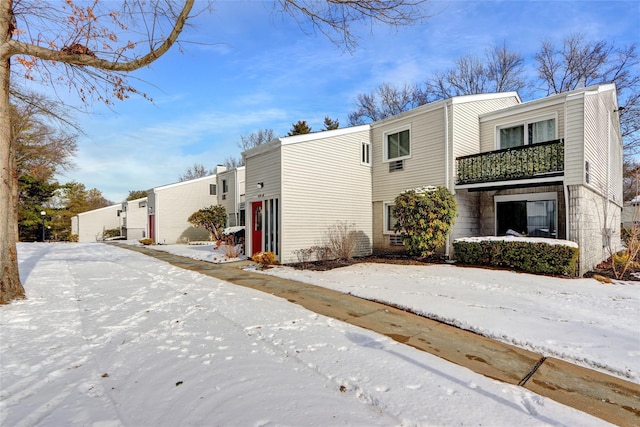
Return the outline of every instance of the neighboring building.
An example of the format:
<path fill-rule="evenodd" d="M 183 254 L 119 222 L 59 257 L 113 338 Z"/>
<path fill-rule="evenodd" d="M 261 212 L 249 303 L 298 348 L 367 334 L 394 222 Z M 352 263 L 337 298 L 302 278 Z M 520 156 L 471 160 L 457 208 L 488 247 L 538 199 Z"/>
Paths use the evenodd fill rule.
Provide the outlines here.
<path fill-rule="evenodd" d="M 78 235 L 78 242 L 91 242 L 102 241 L 104 231 L 112 229 L 120 229 L 121 225 L 120 217 L 122 208 L 121 204 L 117 204 L 106 207 L 81 213 L 71 218 L 71 233 Z"/>
<path fill-rule="evenodd" d="M 580 248 L 579 273 L 584 274 L 620 247 L 620 222 L 622 203 L 622 148 L 615 86 L 611 84 L 584 88 L 522 104 L 516 94 L 477 95 L 457 97 L 427 105 L 373 124 L 372 129 L 373 161 L 374 250 L 388 250 L 401 243 L 391 229 L 390 207 L 395 196 L 404 190 L 428 185 L 445 186 L 454 192 L 460 212 L 451 233 L 451 240 L 459 237 L 504 235 L 509 229 L 530 236 L 565 239 L 578 243 Z M 452 255 L 450 244 L 444 254 Z"/>
<path fill-rule="evenodd" d="M 139 240 L 148 237 L 147 222 L 147 197 L 137 199 L 123 202 L 122 203 L 121 223 L 122 231 L 121 235 L 125 237 L 128 240 Z"/>
<path fill-rule="evenodd" d="M 356 255 L 366 255 L 371 253 L 371 168 L 369 126 L 361 126 L 279 138 L 244 152 L 246 171 L 246 190 L 247 216 L 246 251 L 247 255 L 262 251 L 273 251 L 283 263 L 299 261 L 296 252 L 321 244 L 327 230 L 338 222 L 353 226 L 358 244 Z"/>
<path fill-rule="evenodd" d="M 234 168 L 234 169 L 223 171 L 217 174 L 217 181 L 218 203 L 225 208 L 227 215 L 227 226 L 231 227 L 236 226 L 245 226 L 245 166 Z"/>
<path fill-rule="evenodd" d="M 402 239 L 393 230 L 394 221 L 392 210 L 395 198 L 405 190 L 427 186 L 445 186 L 454 192 L 455 178 L 455 158 L 461 155 L 480 152 L 480 127 L 478 116 L 487 112 L 514 106 L 521 102 L 516 92 L 462 96 L 431 103 L 371 124 L 372 163 L 373 250 L 378 253 L 404 249 Z M 458 205 L 458 216 L 452 234 L 453 238 L 479 235 L 477 195 L 464 193 L 456 193 Z M 450 254 L 448 246 L 445 253 Z"/>
<path fill-rule="evenodd" d="M 630 228 L 636 225 L 636 227 L 640 225 L 640 196 L 636 196 L 635 198 L 630 201 L 625 202 L 623 208 L 621 222 L 622 227 L 626 228 Z"/>
<path fill-rule="evenodd" d="M 210 239 L 209 234 L 206 230 L 194 227 L 187 221 L 191 214 L 203 208 L 218 204 L 217 191 L 217 174 L 225 170 L 222 166 L 218 166 L 215 174 L 196 179 L 153 188 L 147 191 L 148 216 L 147 221 L 148 235 L 155 243 L 164 244 L 186 243 L 192 241 L 204 241 Z"/>

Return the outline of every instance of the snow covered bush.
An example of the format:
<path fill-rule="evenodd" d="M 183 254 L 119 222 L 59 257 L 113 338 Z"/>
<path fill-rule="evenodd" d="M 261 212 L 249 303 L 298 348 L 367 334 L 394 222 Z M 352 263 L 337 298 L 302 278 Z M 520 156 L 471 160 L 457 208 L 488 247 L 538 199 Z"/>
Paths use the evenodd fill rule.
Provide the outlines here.
<path fill-rule="evenodd" d="M 437 249 L 443 247 L 446 243 L 446 238 L 454 222 L 457 212 L 457 204 L 453 194 L 445 187 L 427 187 L 407 190 L 396 197 L 392 212 L 397 221 L 393 229 L 401 234 L 406 249 L 411 255 L 425 257 L 433 255 Z"/>
<path fill-rule="evenodd" d="M 539 238 L 515 237 L 484 237 L 482 238 L 470 238 L 456 239 L 453 245 L 456 260 L 460 263 L 471 265 L 483 265 L 515 269 L 521 271 L 538 274 L 576 275 L 579 250 L 577 244 L 569 241 Z"/>

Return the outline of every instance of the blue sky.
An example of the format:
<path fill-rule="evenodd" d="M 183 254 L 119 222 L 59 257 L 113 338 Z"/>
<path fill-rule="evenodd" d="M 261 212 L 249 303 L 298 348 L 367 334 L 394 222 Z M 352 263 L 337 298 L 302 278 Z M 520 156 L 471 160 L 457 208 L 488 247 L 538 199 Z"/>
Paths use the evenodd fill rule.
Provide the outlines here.
<path fill-rule="evenodd" d="M 102 191 L 105 197 L 116 202 L 122 201 L 130 190 L 146 189 L 174 182 L 194 161 L 211 168 L 231 156 L 239 156 L 238 142 L 241 136 L 265 128 L 272 128 L 277 135 L 285 135 L 297 120 L 306 120 L 313 130 L 320 130 L 326 115 L 346 126 L 348 113 L 354 110 L 358 94 L 372 91 L 383 82 L 398 84 L 421 82 L 436 72 L 452 67 L 454 60 L 465 54 L 483 55 L 486 49 L 505 42 L 530 61 L 544 39 L 558 44 L 570 33 L 581 32 L 589 40 L 605 40 L 620 45 L 640 42 L 640 1 L 508 1 L 467 1 L 433 2 L 428 5 L 432 17 L 413 27 L 392 28 L 364 25 L 356 30 L 360 37 L 360 46 L 354 53 L 346 53 L 323 36 L 302 31 L 295 21 L 274 11 L 270 2 L 215 1 L 215 12 L 198 17 L 183 34 L 183 52 L 174 49 L 147 68 L 132 74 L 142 82 L 134 85 L 154 98 L 154 103 L 134 97 L 109 108 L 96 104 L 91 115 L 76 116 L 85 133 L 79 140 L 75 169 L 58 176 L 61 182 L 74 180 Z"/>

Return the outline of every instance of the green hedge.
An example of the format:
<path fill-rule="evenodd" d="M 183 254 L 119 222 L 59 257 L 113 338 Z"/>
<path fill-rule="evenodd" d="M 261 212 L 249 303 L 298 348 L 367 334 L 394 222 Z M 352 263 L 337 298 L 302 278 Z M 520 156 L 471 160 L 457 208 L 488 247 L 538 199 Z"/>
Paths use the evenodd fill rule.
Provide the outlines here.
<path fill-rule="evenodd" d="M 493 266 L 497 267 L 510 268 L 531 273 L 542 274 L 576 275 L 579 250 L 571 241 L 566 244 L 546 243 L 536 240 L 529 241 L 525 238 L 521 239 L 513 238 L 503 239 L 496 238 L 487 240 L 467 239 L 456 239 L 453 244 L 456 260 L 461 264 Z"/>

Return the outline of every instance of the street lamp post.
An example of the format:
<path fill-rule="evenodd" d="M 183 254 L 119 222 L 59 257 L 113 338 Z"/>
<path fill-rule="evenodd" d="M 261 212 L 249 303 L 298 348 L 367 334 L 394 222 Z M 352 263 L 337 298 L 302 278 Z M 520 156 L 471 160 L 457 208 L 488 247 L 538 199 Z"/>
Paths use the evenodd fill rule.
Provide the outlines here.
<path fill-rule="evenodd" d="M 42 242 L 45 242 L 45 219 L 46 213 L 45 211 L 41 211 L 40 213 L 42 218 Z"/>

